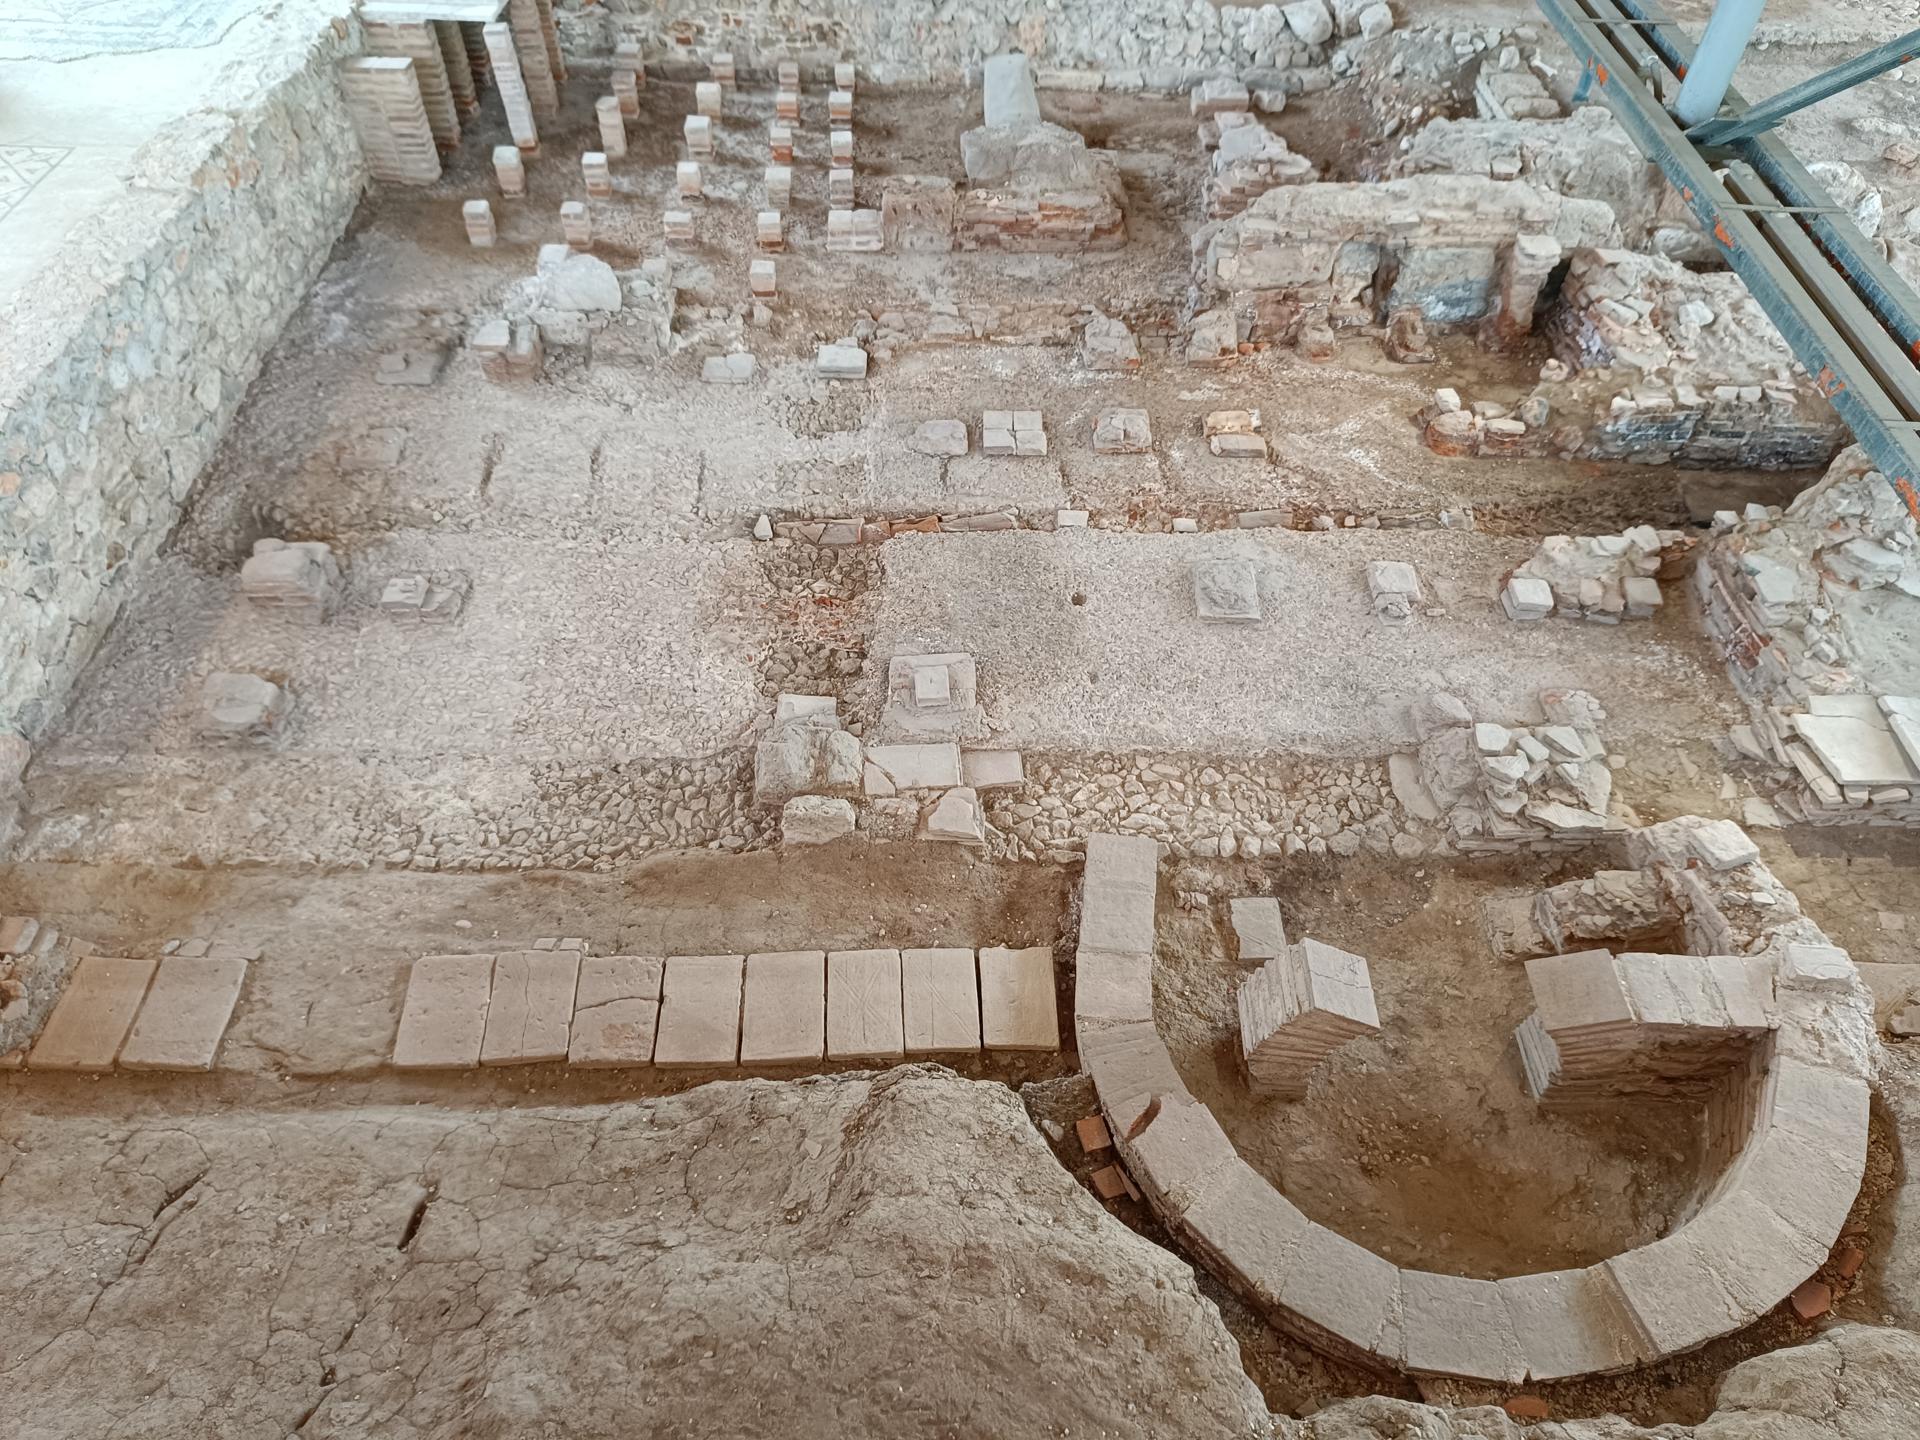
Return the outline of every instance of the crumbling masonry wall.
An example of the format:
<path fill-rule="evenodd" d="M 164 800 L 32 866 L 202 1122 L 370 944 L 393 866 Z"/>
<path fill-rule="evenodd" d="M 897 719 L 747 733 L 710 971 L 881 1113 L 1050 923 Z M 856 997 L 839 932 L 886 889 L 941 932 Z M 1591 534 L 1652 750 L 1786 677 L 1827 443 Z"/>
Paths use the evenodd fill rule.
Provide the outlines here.
<path fill-rule="evenodd" d="M 157 135 L 135 158 L 133 188 L 77 235 L 66 255 L 0 321 L 0 548 L 0 727 L 37 737 L 59 714 L 71 684 L 165 537 L 282 327 L 317 276 L 362 191 L 365 174 L 334 76 L 337 61 L 359 49 L 356 30 L 323 27 L 310 44 L 252 72 L 248 100 L 228 110 L 191 113 Z"/>
<path fill-rule="evenodd" d="M 1336 0 L 1326 6 L 1326 36 L 1307 14 L 1306 37 L 1289 27 L 1278 8 L 1192 6 L 1181 0 L 1064 0 L 1044 6 L 1033 0 L 965 0 L 936 6 L 927 0 L 895 5 L 876 0 L 743 0 L 721 6 L 700 0 L 555 0 L 556 15 L 566 53 L 588 62 L 607 55 L 616 36 L 640 41 L 651 63 L 681 55 L 694 61 L 717 49 L 731 52 L 744 70 L 768 69 L 777 59 L 793 58 L 806 69 L 854 59 L 866 76 L 884 81 L 955 83 L 983 57 L 1008 50 L 1022 50 L 1040 67 L 1104 71 L 1108 89 L 1185 88 L 1198 78 L 1243 68 L 1285 69 L 1323 62 L 1329 41 L 1359 32 L 1360 2 Z"/>

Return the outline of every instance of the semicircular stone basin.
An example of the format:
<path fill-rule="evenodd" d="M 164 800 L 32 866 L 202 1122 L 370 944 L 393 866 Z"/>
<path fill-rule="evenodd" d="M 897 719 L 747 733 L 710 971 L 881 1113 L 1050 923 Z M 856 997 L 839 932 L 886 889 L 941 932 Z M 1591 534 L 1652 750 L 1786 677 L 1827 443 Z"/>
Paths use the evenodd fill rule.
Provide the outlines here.
<path fill-rule="evenodd" d="M 1153 1210 L 1201 1263 L 1286 1331 L 1335 1356 L 1413 1373 L 1507 1383 L 1539 1382 L 1629 1369 L 1697 1347 L 1756 1321 L 1824 1263 L 1859 1191 L 1867 1150 L 1873 1028 L 1871 1004 L 1849 958 L 1805 915 L 1732 822 L 1681 818 L 1631 833 L 1629 861 L 1651 875 L 1683 918 L 1689 954 L 1660 956 L 1587 951 L 1530 962 L 1536 1008 L 1516 1034 L 1532 1091 L 1541 1101 L 1645 1092 L 1665 1079 L 1714 1077 L 1706 1109 L 1707 1153 L 1718 1169 L 1686 1215 L 1658 1239 L 1585 1266 L 1489 1280 L 1401 1267 L 1308 1217 L 1241 1157 L 1209 1108 L 1188 1092 L 1154 1023 L 1152 982 L 1158 846 L 1145 836 L 1095 835 L 1088 840 L 1074 1002 L 1078 1048 L 1122 1157 Z"/>

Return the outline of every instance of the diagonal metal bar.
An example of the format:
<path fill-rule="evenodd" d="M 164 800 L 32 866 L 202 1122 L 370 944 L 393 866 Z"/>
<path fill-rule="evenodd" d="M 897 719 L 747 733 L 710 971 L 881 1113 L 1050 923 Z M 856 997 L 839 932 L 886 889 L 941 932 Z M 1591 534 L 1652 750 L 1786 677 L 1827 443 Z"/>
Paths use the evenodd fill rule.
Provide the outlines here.
<path fill-rule="evenodd" d="M 1916 30 L 1746 108 L 1742 114 L 1717 116 L 1687 130 L 1688 138 L 1701 147 L 1721 145 L 1762 134 L 1797 112 L 1910 61 L 1920 52 L 1920 30 Z"/>
<path fill-rule="evenodd" d="M 1826 247 L 1816 248 L 1808 233 L 1821 223 L 1842 227 L 1863 247 L 1859 233 L 1844 216 L 1765 214 L 1766 225 L 1790 229 L 1799 242 L 1783 253 L 1747 205 L 1831 206 L 1830 199 L 1808 178 L 1812 196 L 1783 194 L 1756 164 L 1741 173 L 1743 193 L 1733 195 L 1640 77 L 1617 27 L 1582 25 L 1581 19 L 1612 18 L 1631 6 L 1642 19 L 1646 0 L 1539 0 L 1540 7 L 1561 33 L 1585 69 L 1593 71 L 1596 90 L 1645 156 L 1657 164 L 1826 396 L 1910 510 L 1920 518 L 1920 478 L 1920 377 L 1906 344 L 1853 287 Z M 1650 38 L 1675 72 L 1686 60 L 1671 53 L 1672 34 L 1661 27 Z"/>
<path fill-rule="evenodd" d="M 1815 214 L 1806 226 L 1832 264 L 1911 354 L 1920 359 L 1920 296 L 1892 270 L 1877 246 L 1870 244 L 1847 215 Z M 1785 204 L 1812 208 L 1833 206 L 1831 197 L 1776 135 L 1764 133 L 1732 143 L 1730 150 L 1755 169 Z M 1693 59 L 1693 46 L 1655 0 L 1608 0 L 1609 7 L 1642 21 L 1649 28 L 1643 33 L 1660 58 L 1677 75 L 1683 75 Z M 1722 109 L 1729 115 L 1743 115 L 1749 107 L 1736 88 L 1728 88 Z"/>

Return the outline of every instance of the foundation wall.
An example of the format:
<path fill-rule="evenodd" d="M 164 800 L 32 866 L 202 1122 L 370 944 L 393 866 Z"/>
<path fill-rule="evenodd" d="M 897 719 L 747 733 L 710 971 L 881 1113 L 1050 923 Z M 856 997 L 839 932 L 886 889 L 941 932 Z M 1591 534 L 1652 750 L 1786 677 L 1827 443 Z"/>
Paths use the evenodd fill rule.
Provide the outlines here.
<path fill-rule="evenodd" d="M 1182 88 L 1195 79 L 1234 70 L 1304 66 L 1324 58 L 1327 45 L 1308 46 L 1289 30 L 1277 8 L 1193 7 L 1180 0 L 962 0 L 937 6 L 932 0 L 808 0 L 738 0 L 721 6 L 692 0 L 554 0 L 564 47 L 569 55 L 590 63 L 608 56 L 616 37 L 640 40 L 650 63 L 701 60 L 714 50 L 730 51 L 743 71 L 767 68 L 777 59 L 795 58 L 807 73 L 844 59 L 858 63 L 864 76 L 886 82 L 923 81 L 956 82 L 988 55 L 1021 49 L 1040 67 L 1103 71 L 1110 89 Z"/>
<path fill-rule="evenodd" d="M 0 726 L 36 738 L 58 717 L 70 686 L 166 537 L 281 328 L 317 276 L 362 191 L 366 174 L 338 88 L 334 67 L 360 43 L 354 27 L 339 21 L 248 77 L 249 94 L 228 110 L 198 110 L 159 132 L 134 159 L 131 189 L 72 238 L 69 249 L 0 322 L 0 518 Z"/>

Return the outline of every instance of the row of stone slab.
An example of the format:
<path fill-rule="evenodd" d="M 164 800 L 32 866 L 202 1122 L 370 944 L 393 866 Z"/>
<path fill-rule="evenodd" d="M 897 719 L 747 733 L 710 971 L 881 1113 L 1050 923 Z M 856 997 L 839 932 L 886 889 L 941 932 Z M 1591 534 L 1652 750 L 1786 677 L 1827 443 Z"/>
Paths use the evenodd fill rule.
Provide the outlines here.
<path fill-rule="evenodd" d="M 561 942 L 549 948 L 491 954 L 424 956 L 413 967 L 394 1051 L 395 1069 L 435 1071 L 551 1062 L 590 1068 L 786 1067 L 1002 1050 L 1053 1051 L 1059 1048 L 1052 951 L 1045 947 L 879 949 L 659 957 L 586 955 L 580 942 Z"/>
<path fill-rule="evenodd" d="M 1730 1095 L 1716 1109 L 1723 1126 L 1744 1124 L 1725 1169 L 1691 1217 L 1662 1239 L 1587 1267 L 1484 1281 L 1399 1267 L 1308 1217 L 1241 1158 L 1211 1112 L 1189 1094 L 1154 1023 L 1151 955 L 1156 845 L 1146 838 L 1099 835 L 1088 839 L 1074 1012 L 1078 1049 L 1122 1158 L 1157 1216 L 1203 1263 L 1282 1327 L 1332 1354 L 1423 1374 L 1518 1384 L 1622 1370 L 1696 1347 L 1753 1322 L 1823 1263 L 1858 1191 L 1866 1154 L 1871 1011 L 1860 991 L 1829 971 L 1776 984 L 1773 1027 L 1727 1079 Z M 1703 823 L 1688 818 L 1637 832 L 1629 843 L 1636 863 L 1686 887 L 1693 906 L 1712 908 L 1719 890 L 1702 882 L 1691 836 Z M 1755 938 L 1754 953 L 1779 959 L 1787 944 L 1824 940 L 1794 906 Z M 1708 916 L 1697 929 L 1724 941 L 1728 926 Z"/>

